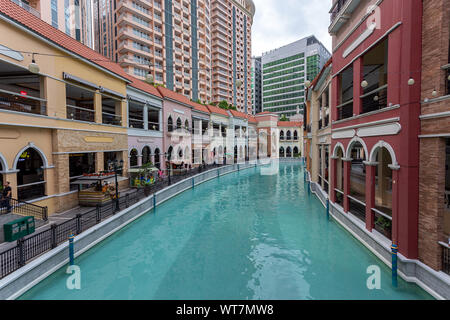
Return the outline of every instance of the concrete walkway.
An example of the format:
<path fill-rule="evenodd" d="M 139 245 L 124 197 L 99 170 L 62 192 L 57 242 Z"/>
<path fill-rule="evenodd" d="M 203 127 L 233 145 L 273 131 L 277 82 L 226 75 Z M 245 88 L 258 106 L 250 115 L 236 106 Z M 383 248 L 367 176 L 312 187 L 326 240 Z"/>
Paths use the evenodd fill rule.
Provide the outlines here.
<path fill-rule="evenodd" d="M 69 220 L 75 218 L 79 214 L 85 213 L 94 209 L 94 207 L 86 207 L 78 206 L 65 211 L 60 213 L 56 213 L 49 216 L 47 222 L 39 219 L 35 219 L 35 223 L 36 227 L 35 233 L 41 232 L 46 230 L 50 228 L 51 224 L 61 224 Z M 16 241 L 9 243 L 4 241 L 4 236 L 3 225 L 8 222 L 24 217 L 16 214 L 4 214 L 0 215 L 0 252 L 4 251 L 15 246 L 16 245 Z M 125 189 L 120 191 L 120 196 L 124 196 L 127 194 L 134 192 L 134 189 Z"/>

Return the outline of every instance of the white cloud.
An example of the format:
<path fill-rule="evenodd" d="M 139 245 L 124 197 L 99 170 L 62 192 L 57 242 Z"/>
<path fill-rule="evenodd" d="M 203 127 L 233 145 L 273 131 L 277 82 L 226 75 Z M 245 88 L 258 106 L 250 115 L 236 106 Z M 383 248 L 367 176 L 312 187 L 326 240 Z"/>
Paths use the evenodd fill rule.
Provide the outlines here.
<path fill-rule="evenodd" d="M 256 12 L 252 28 L 252 54 L 258 56 L 267 51 L 283 46 L 307 36 L 314 35 L 325 45 L 327 49 L 331 52 L 331 38 L 328 33 L 328 28 L 330 20 L 328 13 L 331 5 L 331 0 L 253 0 L 256 7 Z"/>

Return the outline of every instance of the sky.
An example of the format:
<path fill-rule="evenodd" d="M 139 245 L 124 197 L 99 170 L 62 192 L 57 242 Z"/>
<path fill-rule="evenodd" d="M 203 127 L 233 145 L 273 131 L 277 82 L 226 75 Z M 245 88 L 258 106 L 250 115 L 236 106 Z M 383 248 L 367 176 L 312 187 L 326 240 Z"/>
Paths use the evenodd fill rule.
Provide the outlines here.
<path fill-rule="evenodd" d="M 252 28 L 252 56 L 259 56 L 264 52 L 281 47 L 302 38 L 314 34 L 324 45 L 331 53 L 331 38 L 328 33 L 328 28 L 330 20 L 328 13 L 331 7 L 331 0 L 254 0 L 256 11 Z"/>

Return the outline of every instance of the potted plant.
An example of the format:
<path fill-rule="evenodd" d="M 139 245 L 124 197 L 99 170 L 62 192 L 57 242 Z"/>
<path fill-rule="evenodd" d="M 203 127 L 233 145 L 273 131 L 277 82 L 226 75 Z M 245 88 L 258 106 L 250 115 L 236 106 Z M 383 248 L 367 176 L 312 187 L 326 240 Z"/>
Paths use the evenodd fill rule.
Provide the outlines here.
<path fill-rule="evenodd" d="M 382 232 L 387 238 L 391 239 L 392 231 L 391 233 L 392 221 L 382 216 L 379 217 L 378 217 L 375 223 L 382 231 Z"/>

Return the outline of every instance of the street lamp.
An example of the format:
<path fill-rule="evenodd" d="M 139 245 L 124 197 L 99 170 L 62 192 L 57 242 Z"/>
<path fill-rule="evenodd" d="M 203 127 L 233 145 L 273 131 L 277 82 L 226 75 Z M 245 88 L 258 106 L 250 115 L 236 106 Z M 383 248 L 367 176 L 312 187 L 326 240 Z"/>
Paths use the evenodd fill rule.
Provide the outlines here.
<path fill-rule="evenodd" d="M 171 153 L 165 152 L 164 154 L 166 159 L 169 163 L 168 173 L 168 177 L 169 185 L 171 185 L 171 181 L 170 170 L 171 168 L 170 167 Z"/>
<path fill-rule="evenodd" d="M 117 159 L 113 161 L 109 160 L 108 161 L 108 167 L 114 166 L 113 167 L 113 168 L 115 176 L 115 186 L 116 196 L 115 194 L 116 202 L 116 212 L 120 211 L 119 202 L 118 182 L 117 170 L 123 170 L 123 165 L 124 161 L 122 160 L 120 160 L 120 166 L 118 166 L 118 162 Z"/>

